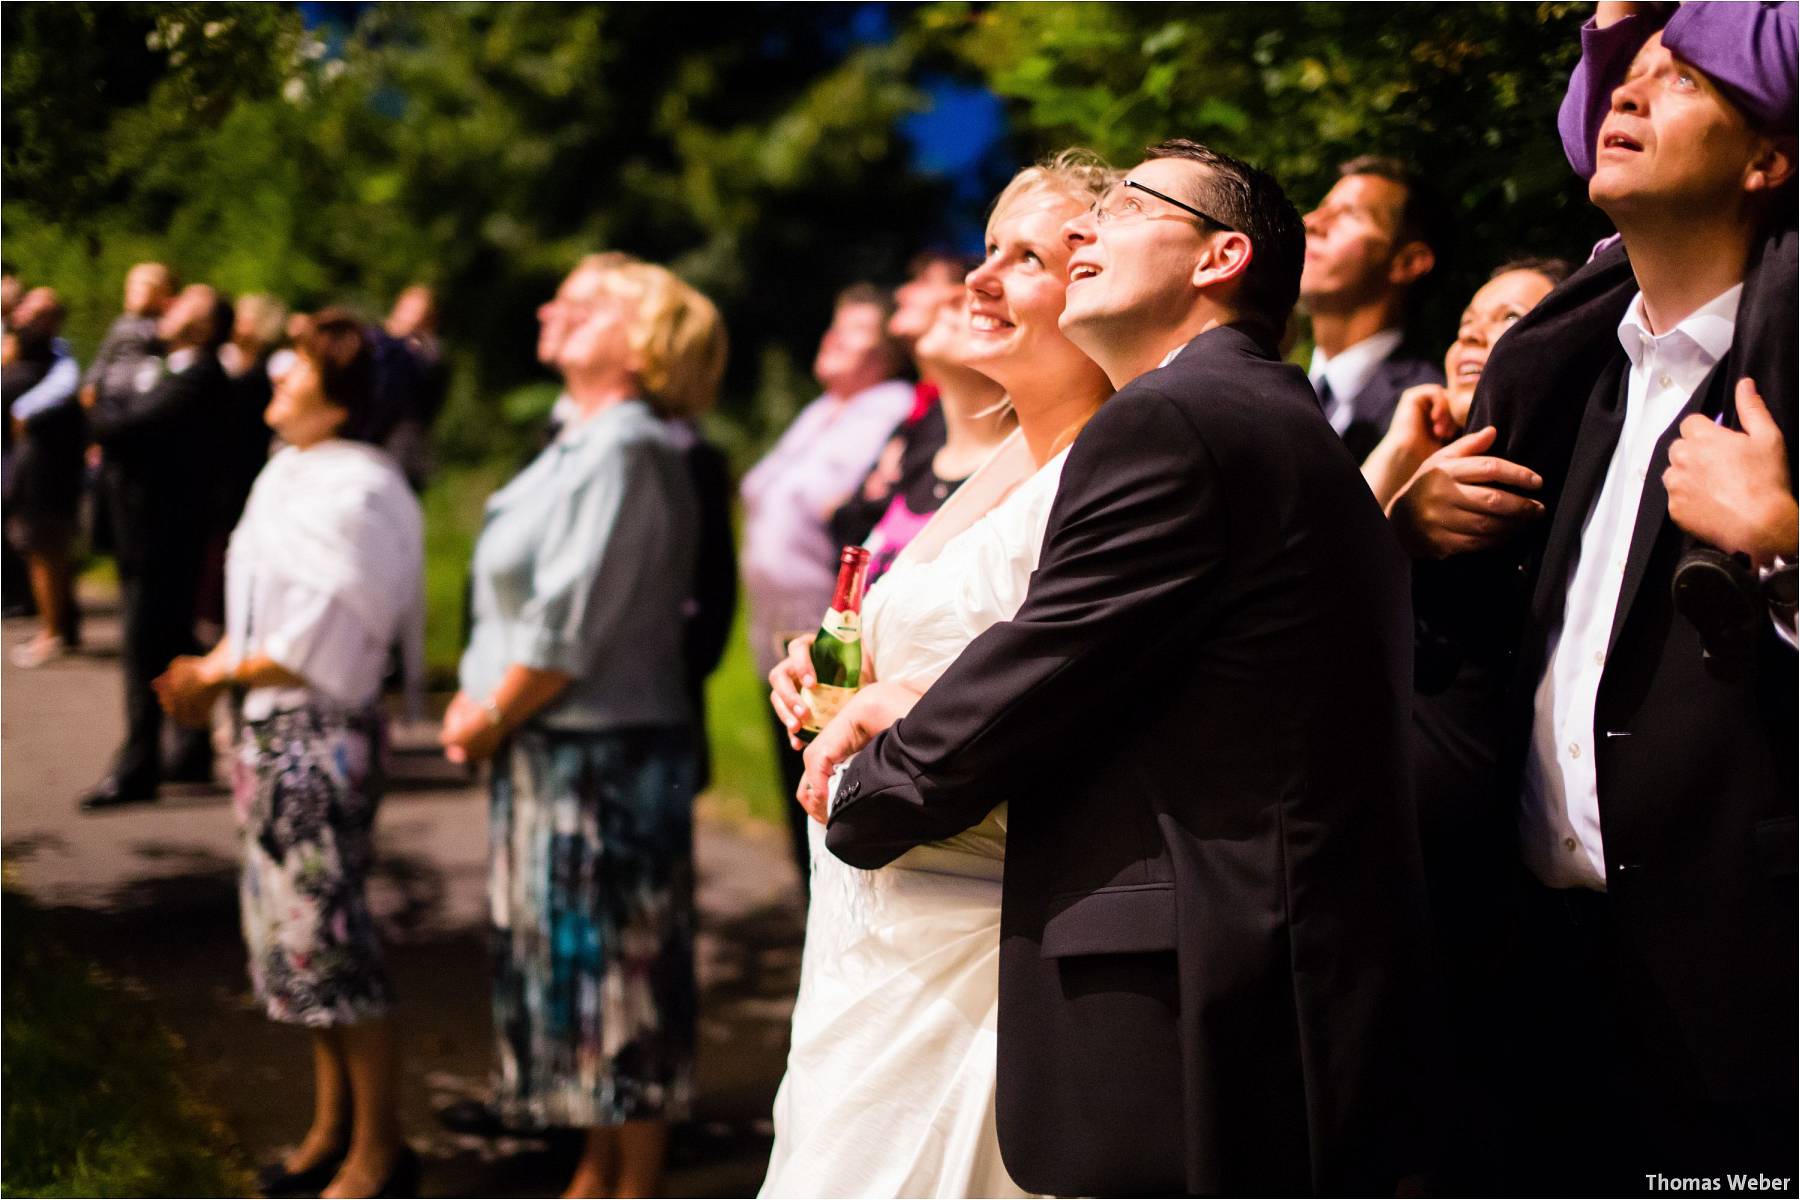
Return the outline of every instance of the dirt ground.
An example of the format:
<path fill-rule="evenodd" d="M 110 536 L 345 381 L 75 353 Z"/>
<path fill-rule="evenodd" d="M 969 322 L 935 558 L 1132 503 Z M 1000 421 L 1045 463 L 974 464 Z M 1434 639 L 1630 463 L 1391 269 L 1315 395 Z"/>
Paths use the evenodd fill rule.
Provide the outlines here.
<path fill-rule="evenodd" d="M 310 1059 L 305 1033 L 268 1023 L 250 1000 L 237 922 L 235 826 L 224 787 L 170 786 L 159 803 L 92 816 L 79 813 L 75 800 L 105 769 L 124 726 L 117 663 L 118 625 L 107 596 L 89 595 L 82 653 L 34 671 L 0 667 L 0 851 L 15 881 L 51 912 L 55 934 L 140 991 L 185 1044 L 200 1089 L 223 1111 L 249 1163 L 268 1161 L 303 1132 L 310 1110 Z M 491 1054 L 484 915 L 486 792 L 435 754 L 429 727 L 396 730 L 393 780 L 378 821 L 379 855 L 370 893 L 388 943 L 404 1045 L 403 1116 L 411 1143 L 425 1158 L 423 1195 L 524 1197 L 559 1194 L 570 1164 L 567 1146 L 538 1139 L 483 1140 L 443 1132 L 432 1113 L 450 1099 L 483 1095 Z M 667 1196 L 753 1196 L 763 1171 L 770 1140 L 769 1109 L 783 1068 L 804 911 L 782 831 L 722 815 L 701 798 L 697 833 L 701 1023 L 695 1119 L 676 1130 Z M 31 633 L 30 622 L 8 620 L 3 629 L 8 649 Z"/>

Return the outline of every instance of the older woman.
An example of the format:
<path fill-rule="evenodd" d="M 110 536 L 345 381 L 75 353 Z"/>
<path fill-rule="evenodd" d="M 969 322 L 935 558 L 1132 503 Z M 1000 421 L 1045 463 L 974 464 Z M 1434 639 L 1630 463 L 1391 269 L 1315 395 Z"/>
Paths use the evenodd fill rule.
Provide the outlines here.
<path fill-rule="evenodd" d="M 271 1019 L 313 1030 L 315 1102 L 312 1126 L 299 1147 L 260 1179 L 266 1195 L 323 1188 L 325 1197 L 413 1194 L 419 1163 L 400 1138 L 391 989 L 365 895 L 375 814 L 381 793 L 384 723 L 379 701 L 388 648 L 401 641 L 415 695 L 422 650 L 422 520 L 412 493 L 387 455 L 360 441 L 372 394 L 373 358 L 359 323 L 344 311 L 321 312 L 266 409 L 266 419 L 289 446 L 272 459 L 256 483 L 227 551 L 227 635 L 205 658 L 178 657 L 154 685 L 165 709 L 187 725 L 204 725 L 215 697 L 226 687 L 246 687 L 242 739 L 235 763 L 235 803 L 245 831 L 241 902 L 253 987 Z"/>
<path fill-rule="evenodd" d="M 586 1128 L 587 1142 L 567 1195 L 655 1195 L 670 1121 L 686 1114 L 691 1092 L 696 1000 L 692 938 L 691 806 L 696 774 L 695 718 L 683 658 L 684 610 L 692 590 L 699 519 L 682 436 L 667 418 L 696 415 L 712 403 L 725 362 L 725 333 L 712 303 L 663 268 L 607 255 L 580 264 L 541 315 L 573 406 L 555 441 L 491 500 L 474 558 L 474 628 L 440 738 L 454 762 L 493 758 L 491 828 L 498 1114 L 508 1126 Z"/>
<path fill-rule="evenodd" d="M 1445 385 L 1427 384 L 1407 389 L 1400 399 L 1386 435 L 1365 460 L 1362 470 L 1379 502 L 1386 507 L 1428 457 L 1461 434 L 1484 366 L 1495 341 L 1571 273 L 1569 265 L 1558 258 L 1528 258 L 1509 262 L 1496 269 L 1461 314 L 1457 337 L 1445 355 Z"/>
<path fill-rule="evenodd" d="M 824 850 L 822 826 L 810 820 L 813 888 L 787 1074 L 774 1104 L 775 1142 L 761 1194 L 768 1196 L 1021 1196 L 1001 1160 L 995 1124 L 1000 886 L 1007 832 L 1004 804 L 979 825 L 946 842 L 919 847 L 879 872 L 853 870 Z M 917 352 L 978 371 L 1005 389 L 1019 428 L 936 512 L 865 601 L 864 646 L 875 677 L 819 735 L 810 754 L 838 757 L 902 715 L 977 635 L 1017 611 L 1034 570 L 1068 446 L 1112 390 L 1105 376 L 1060 330 L 1071 247 L 1061 236 L 1064 223 L 1089 208 L 1115 176 L 1089 154 L 1070 151 L 1016 176 L 997 200 L 987 228 L 987 255 L 966 279 L 967 305 L 959 321 L 933 325 Z M 773 710 L 793 736 L 805 710 L 798 686 L 811 680 L 804 638 L 770 674 Z"/>

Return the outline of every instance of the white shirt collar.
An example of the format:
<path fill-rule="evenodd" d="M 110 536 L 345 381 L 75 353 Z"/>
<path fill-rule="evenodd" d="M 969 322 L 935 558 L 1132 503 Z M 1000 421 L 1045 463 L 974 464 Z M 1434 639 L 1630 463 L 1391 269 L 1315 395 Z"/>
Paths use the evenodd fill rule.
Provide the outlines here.
<path fill-rule="evenodd" d="M 1397 329 L 1385 329 L 1367 337 L 1334 355 L 1329 356 L 1316 346 L 1308 370 L 1309 377 L 1317 390 L 1322 379 L 1329 382 L 1333 396 L 1341 402 L 1349 402 L 1362 391 L 1379 365 L 1401 346 L 1404 331 Z"/>
<path fill-rule="evenodd" d="M 1644 299 L 1641 291 L 1634 297 L 1618 327 L 1619 341 L 1634 368 L 1642 369 L 1647 354 L 1687 356 L 1684 351 L 1692 350 L 1704 364 L 1701 375 L 1726 356 L 1732 344 L 1743 288 L 1741 282 L 1716 296 L 1661 336 L 1651 333 L 1643 311 Z"/>

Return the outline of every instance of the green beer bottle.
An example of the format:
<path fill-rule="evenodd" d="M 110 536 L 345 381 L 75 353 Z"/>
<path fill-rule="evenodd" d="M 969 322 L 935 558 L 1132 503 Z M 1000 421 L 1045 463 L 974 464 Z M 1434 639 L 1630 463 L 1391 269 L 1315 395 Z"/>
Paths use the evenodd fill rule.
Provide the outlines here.
<path fill-rule="evenodd" d="M 862 684 L 861 609 L 870 553 L 866 548 L 847 546 L 842 549 L 839 572 L 831 604 L 810 650 L 815 685 L 802 691 L 809 712 L 799 737 L 809 742 L 836 714 Z"/>

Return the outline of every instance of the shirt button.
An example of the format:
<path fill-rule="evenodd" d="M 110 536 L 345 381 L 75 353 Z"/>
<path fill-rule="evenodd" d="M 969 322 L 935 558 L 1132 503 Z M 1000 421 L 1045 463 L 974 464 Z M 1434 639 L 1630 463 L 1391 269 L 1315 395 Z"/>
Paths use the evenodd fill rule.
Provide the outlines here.
<path fill-rule="evenodd" d="M 1571 758 L 1578 759 L 1580 756 L 1581 748 L 1579 743 L 1571 742 L 1568 747 L 1568 752 Z"/>
<path fill-rule="evenodd" d="M 1659 381 L 1660 386 L 1664 388 L 1668 388 L 1673 386 L 1673 381 L 1670 375 L 1665 373 L 1660 376 Z"/>
<path fill-rule="evenodd" d="M 1578 842 L 1572 837 L 1566 837 L 1563 844 L 1566 850 L 1573 852 L 1578 849 Z"/>
<path fill-rule="evenodd" d="M 1602 651 L 1596 651 L 1593 656 L 1594 664 L 1603 666 L 1605 661 L 1605 653 Z"/>

